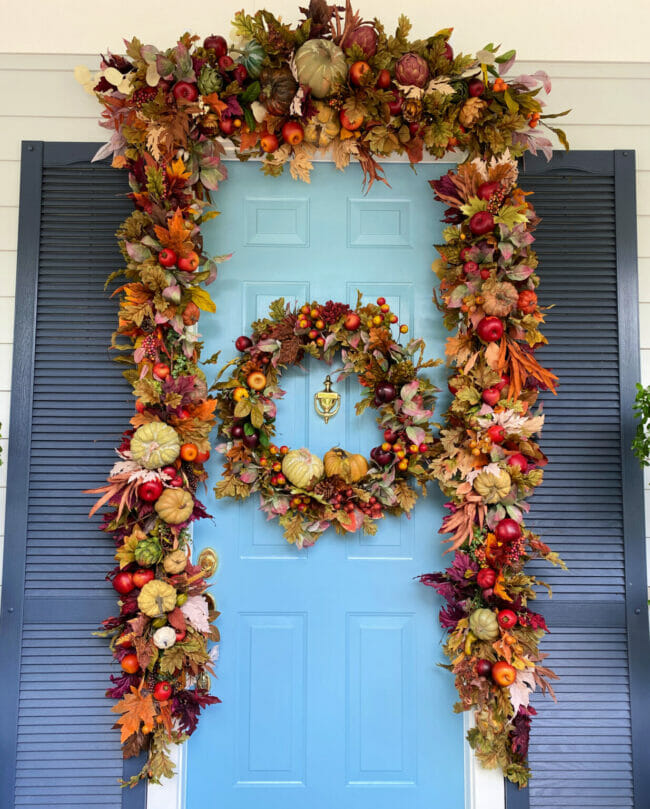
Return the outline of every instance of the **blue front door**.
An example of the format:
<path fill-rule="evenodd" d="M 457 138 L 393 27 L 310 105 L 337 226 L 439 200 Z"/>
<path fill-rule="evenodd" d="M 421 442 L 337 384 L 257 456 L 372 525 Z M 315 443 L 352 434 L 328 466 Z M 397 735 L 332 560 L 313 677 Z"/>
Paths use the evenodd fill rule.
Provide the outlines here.
<path fill-rule="evenodd" d="M 195 534 L 196 551 L 211 545 L 221 558 L 212 590 L 219 610 L 222 641 L 213 690 L 224 702 L 206 712 L 188 750 L 187 809 L 411 809 L 436 806 L 452 809 L 464 807 L 462 719 L 451 711 L 455 698 L 452 676 L 435 665 L 442 660 L 437 612 L 430 589 L 420 586 L 413 577 L 442 567 L 438 530 L 443 514 L 441 496 L 433 485 L 427 498 L 419 500 L 411 519 L 386 518 L 375 536 L 324 534 L 314 547 L 300 551 L 287 544 L 276 521 L 267 522 L 254 497 L 241 504 L 207 497 L 208 508 L 216 520 L 199 522 Z M 379 184 L 363 197 L 358 166 L 342 174 L 329 164 L 317 165 L 311 185 L 262 176 L 257 165 L 229 164 L 230 178 L 218 192 L 217 206 L 223 214 L 206 229 L 207 253 L 235 252 L 213 288 L 219 311 L 201 321 L 206 356 L 221 348 L 223 362 L 235 355 L 234 340 L 280 296 L 292 302 L 339 300 L 355 305 L 358 289 L 370 300 L 382 295 L 414 335 L 425 337 L 429 356 L 443 356 L 445 333 L 432 300 L 434 243 L 440 241 L 442 206 L 434 202 L 427 180 L 441 175 L 442 166 L 421 167 L 416 177 L 408 166 L 388 167 L 389 189 Z M 287 370 L 281 380 L 287 396 L 279 403 L 277 444 L 309 448 L 321 456 L 334 445 L 365 454 L 381 440 L 371 410 L 356 418 L 353 407 L 360 395 L 356 381 L 337 387 L 343 398 L 340 413 L 326 424 L 313 411 L 313 397 L 330 369 L 314 361 L 304 371 Z M 213 486 L 221 472 L 221 458 L 214 452 L 208 468 Z M 445 388 L 445 370 L 434 369 L 433 380 Z"/>

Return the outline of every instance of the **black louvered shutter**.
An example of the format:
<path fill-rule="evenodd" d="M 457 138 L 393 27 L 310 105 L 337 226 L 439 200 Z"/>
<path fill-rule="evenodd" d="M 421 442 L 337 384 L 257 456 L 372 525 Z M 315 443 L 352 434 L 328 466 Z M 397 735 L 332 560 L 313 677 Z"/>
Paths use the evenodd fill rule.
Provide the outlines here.
<path fill-rule="evenodd" d="M 81 490 L 102 484 L 115 458 L 114 448 L 132 413 L 132 396 L 118 364 L 109 362 L 110 337 L 116 322 L 116 304 L 103 289 L 106 277 L 123 263 L 113 234 L 131 210 L 125 173 L 88 163 L 93 151 L 90 145 L 26 143 L 23 147 L 15 345 L 11 415 L 0 666 L 2 689 L 2 749 L 0 753 L 0 807 L 138 809 L 145 806 L 145 789 L 121 789 L 118 778 L 133 772 L 133 762 L 123 763 L 110 702 L 104 695 L 109 674 L 115 671 L 104 640 L 91 634 L 115 608 L 115 593 L 103 576 L 114 565 L 112 540 L 87 518 L 92 499 Z"/>
<path fill-rule="evenodd" d="M 642 742 L 648 715 L 647 674 L 648 649 L 642 475 L 629 447 L 635 429 L 631 406 L 639 369 L 634 152 L 557 153 L 551 163 L 526 157 L 520 184 L 535 193 L 531 200 L 542 221 L 536 233 L 542 305 L 553 305 L 543 330 L 551 344 L 540 351 L 540 361 L 560 376 L 558 396 L 543 395 L 546 420 L 541 445 L 549 460 L 543 484 L 531 500 L 530 525 L 562 556 L 570 570 L 566 573 L 540 563 L 533 572 L 553 586 L 553 601 L 540 597 L 539 605 L 552 631 L 541 644 L 549 665 L 562 677 L 556 688 L 558 703 L 542 697 L 532 701 L 539 714 L 531 735 L 530 761 L 534 776 L 527 791 L 508 790 L 508 809 L 596 809 L 640 809 L 648 800 L 647 740 Z"/>

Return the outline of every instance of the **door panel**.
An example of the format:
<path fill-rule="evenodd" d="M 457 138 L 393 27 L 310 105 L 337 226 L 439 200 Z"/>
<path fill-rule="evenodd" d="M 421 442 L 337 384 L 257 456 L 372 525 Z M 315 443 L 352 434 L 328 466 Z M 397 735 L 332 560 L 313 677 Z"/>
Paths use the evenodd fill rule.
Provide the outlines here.
<path fill-rule="evenodd" d="M 376 536 L 325 534 L 314 547 L 299 551 L 287 544 L 276 521 L 267 522 L 254 497 L 242 503 L 207 500 L 216 521 L 199 523 L 195 532 L 196 549 L 212 545 L 221 557 L 213 591 L 219 610 L 223 639 L 214 690 L 224 703 L 205 715 L 189 746 L 187 806 L 226 806 L 230 809 L 332 809 L 381 809 L 396 806 L 416 809 L 437 802 L 449 809 L 464 807 L 462 719 L 450 711 L 456 697 L 451 676 L 435 666 L 442 659 L 440 630 L 430 592 L 413 580 L 418 574 L 442 567 L 438 528 L 444 514 L 437 487 L 430 487 L 429 497 L 419 502 L 411 518 L 382 520 Z M 221 216 L 205 229 L 207 252 L 235 251 L 218 279 L 218 312 L 201 322 L 207 355 L 221 348 L 224 363 L 234 355 L 234 339 L 268 311 L 269 302 L 282 295 L 289 302 L 344 300 L 354 306 L 359 289 L 370 301 L 382 294 L 413 334 L 426 338 L 429 356 L 443 356 L 445 333 L 431 300 L 433 243 L 440 240 L 442 206 L 434 203 L 426 180 L 441 175 L 441 166 L 421 167 L 416 177 L 408 166 L 389 166 L 390 188 L 377 186 L 365 197 L 360 194 L 361 174 L 355 166 L 342 175 L 327 163 L 316 166 L 312 186 L 263 176 L 256 165 L 229 164 L 230 178 L 218 193 Z M 322 456 L 334 444 L 365 455 L 381 439 L 371 410 L 357 418 L 353 407 L 360 394 L 356 379 L 335 386 L 343 396 L 341 411 L 326 426 L 313 410 L 313 397 L 331 368 L 310 359 L 304 369 L 292 368 L 281 379 L 287 397 L 278 406 L 277 443 L 307 447 Z M 208 469 L 212 483 L 218 479 L 222 459 L 214 452 Z M 445 370 L 434 369 L 432 379 L 445 387 Z"/>

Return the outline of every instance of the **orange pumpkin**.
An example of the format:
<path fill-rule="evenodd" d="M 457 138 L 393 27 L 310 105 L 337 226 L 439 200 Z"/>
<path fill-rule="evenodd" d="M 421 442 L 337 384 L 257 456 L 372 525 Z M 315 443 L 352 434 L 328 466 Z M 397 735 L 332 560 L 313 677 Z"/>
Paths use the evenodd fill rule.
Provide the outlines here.
<path fill-rule="evenodd" d="M 340 448 L 334 447 L 327 452 L 324 457 L 325 472 L 328 477 L 337 475 L 343 478 L 347 484 L 357 482 L 363 478 L 368 472 L 368 465 L 366 460 L 361 454 L 351 454 Z"/>

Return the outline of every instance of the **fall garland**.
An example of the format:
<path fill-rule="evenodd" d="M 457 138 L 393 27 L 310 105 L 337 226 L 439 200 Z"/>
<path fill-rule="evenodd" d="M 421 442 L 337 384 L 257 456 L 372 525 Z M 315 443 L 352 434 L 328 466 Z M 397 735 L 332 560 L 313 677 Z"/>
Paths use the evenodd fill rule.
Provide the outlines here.
<path fill-rule="evenodd" d="M 531 437 L 543 423 L 531 409 L 540 390 L 556 381 L 535 362 L 532 349 L 544 341 L 536 326 L 543 320 L 535 298 L 534 256 L 528 248 L 537 219 L 516 184 L 516 158 L 528 151 L 551 155 L 552 143 L 537 130 L 546 117 L 538 94 L 551 88 L 545 72 L 505 79 L 515 60 L 514 50 L 500 56 L 491 44 L 473 56 L 453 55 L 448 28 L 422 40 L 409 41 L 410 22 L 401 16 L 395 35 L 388 35 L 379 20 L 364 23 L 347 2 L 344 11 L 321 0 L 312 0 L 301 22 L 293 28 L 266 11 L 235 15 L 235 44 L 213 34 L 202 43 L 188 33 L 165 52 L 134 39 L 126 43 L 126 56 L 107 54 L 97 75 L 78 67 L 76 77 L 103 104 L 102 124 L 112 135 L 95 159 L 112 156 L 112 166 L 127 169 L 135 209 L 117 233 L 125 264 L 118 327 L 112 347 L 122 351 L 137 410 L 118 450 L 119 458 L 93 511 L 108 503 L 103 528 L 115 537 L 117 566 L 108 574 L 120 595 L 119 614 L 103 623 L 122 671 L 106 694 L 115 699 L 125 758 L 147 751 L 147 763 L 129 783 L 172 775 L 168 744 L 181 742 L 195 730 L 200 709 L 219 700 L 208 693 L 212 660 L 207 643 L 218 638 L 203 571 L 190 560 L 189 523 L 208 515 L 197 497 L 217 405 L 232 433 L 232 401 L 212 397 L 199 364 L 201 343 L 195 328 L 200 312 L 216 309 L 203 285 L 215 280 L 219 258 L 205 256 L 200 229 L 209 218 L 210 194 L 226 176 L 219 137 L 231 139 L 239 158 L 262 157 L 262 171 L 277 176 L 287 164 L 293 178 L 308 181 L 315 151 L 329 149 L 339 170 L 355 159 L 363 169 L 366 186 L 385 179 L 379 159 L 403 153 L 415 164 L 427 153 L 440 158 L 459 148 L 471 160 L 433 186 L 450 208 L 441 265 L 441 305 L 448 326 L 459 330 L 446 349 L 455 373 L 451 386 L 455 393 L 440 443 L 426 450 L 415 479 L 436 478 L 451 502 L 442 532 L 451 533 L 455 559 L 446 573 L 422 577 L 449 601 L 440 618 L 450 631 L 447 647 L 461 697 L 460 708 L 474 710 L 477 722 L 469 738 L 485 766 L 501 766 L 509 779 L 525 784 L 530 691 L 549 677 L 537 648 L 545 624 L 525 606 L 537 581 L 522 570 L 530 555 L 559 561 L 522 523 L 525 499 L 540 482 L 543 457 Z M 302 496 L 296 508 L 301 517 L 315 507 Z M 381 407 L 380 416 L 391 424 L 394 408 Z M 567 147 L 565 133 L 548 126 Z M 364 350 L 352 355 L 364 362 Z"/>
<path fill-rule="evenodd" d="M 373 536 L 377 530 L 376 521 L 388 513 L 398 516 L 411 511 L 418 496 L 408 482 L 412 476 L 424 491 L 433 447 L 430 424 L 433 414 L 436 388 L 417 372 L 438 365 L 439 361 L 423 360 L 424 341 L 414 338 L 405 347 L 396 342 L 390 327 L 399 321 L 382 296 L 373 304 L 361 306 L 361 295 L 355 309 L 341 302 L 309 303 L 293 310 L 281 298 L 271 305 L 269 316 L 253 323 L 250 337 L 241 335 L 235 343 L 243 355 L 235 361 L 228 380 L 216 384 L 221 430 L 229 441 L 218 448 L 226 457 L 223 476 L 215 488 L 216 498 L 228 496 L 243 499 L 259 491 L 262 510 L 271 518 L 278 518 L 286 539 L 300 548 L 312 545 L 331 524 L 340 535 L 360 530 Z M 279 386 L 282 368 L 299 364 L 306 354 L 330 364 L 340 351 L 343 364 L 337 381 L 356 375 L 365 393 L 356 406 L 357 416 L 369 407 L 379 410 L 377 421 L 383 432 L 381 444 L 370 451 L 371 467 L 365 459 L 335 446 L 324 455 L 324 462 L 304 448 L 294 450 L 271 443 L 277 409 L 275 401 L 285 395 Z M 405 335 L 409 328 L 402 323 L 398 331 Z"/>

